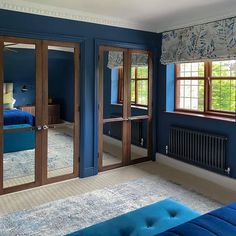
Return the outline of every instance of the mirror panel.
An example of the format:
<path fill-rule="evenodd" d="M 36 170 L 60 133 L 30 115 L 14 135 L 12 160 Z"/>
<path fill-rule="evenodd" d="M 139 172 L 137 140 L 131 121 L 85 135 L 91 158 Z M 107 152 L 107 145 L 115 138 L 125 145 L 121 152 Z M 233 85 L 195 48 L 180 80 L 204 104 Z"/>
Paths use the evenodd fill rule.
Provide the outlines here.
<path fill-rule="evenodd" d="M 123 116 L 123 92 L 124 88 L 123 83 L 124 79 L 123 62 L 123 52 L 121 51 L 104 51 L 103 54 L 103 119 L 124 117 Z"/>
<path fill-rule="evenodd" d="M 71 174 L 73 173 L 74 167 L 74 95 L 74 48 L 52 46 L 48 46 L 48 125 L 48 141 L 47 164 L 47 177 L 49 178 Z"/>
<path fill-rule="evenodd" d="M 149 57 L 147 53 L 132 53 L 131 56 L 131 76 L 130 80 L 131 92 L 131 116 L 137 116 L 148 115 L 148 106 L 149 84 L 149 72 L 148 57 Z"/>
<path fill-rule="evenodd" d="M 131 160 L 139 159 L 148 156 L 148 125 L 147 120 L 132 120 L 131 123 Z"/>
<path fill-rule="evenodd" d="M 103 167 L 112 165 L 117 164 L 121 164 L 122 162 L 122 146 L 123 148 L 122 141 L 122 128 L 123 122 L 111 122 L 109 123 L 105 123 L 103 126 Z"/>
<path fill-rule="evenodd" d="M 3 115 L 4 122 L 3 131 L 3 187 L 6 188 L 25 184 L 35 182 L 35 170 L 36 166 L 35 161 L 35 123 L 36 85 L 36 47 L 34 44 L 30 44 L 10 42 L 4 42 L 3 59 L 4 62 L 3 67 L 4 73 L 3 96 L 3 108 L 4 106 Z"/>

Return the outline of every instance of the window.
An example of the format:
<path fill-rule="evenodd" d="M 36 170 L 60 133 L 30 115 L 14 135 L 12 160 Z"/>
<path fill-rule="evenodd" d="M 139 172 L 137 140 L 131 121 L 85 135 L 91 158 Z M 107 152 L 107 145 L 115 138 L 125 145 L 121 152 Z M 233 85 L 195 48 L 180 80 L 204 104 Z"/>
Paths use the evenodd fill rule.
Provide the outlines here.
<path fill-rule="evenodd" d="M 145 108 L 148 104 L 148 66 L 141 66 L 139 67 L 131 67 L 131 104 L 134 105 L 141 106 L 145 106 Z M 122 69 L 119 69 L 119 83 L 118 90 L 119 102 L 122 103 L 123 101 L 123 74 Z"/>
<path fill-rule="evenodd" d="M 189 63 L 182 63 L 176 65 L 175 79 L 175 109 L 181 111 L 207 113 L 216 115 L 231 116 L 235 113 L 236 107 L 236 60 L 230 60 L 226 61 L 199 62 Z"/>

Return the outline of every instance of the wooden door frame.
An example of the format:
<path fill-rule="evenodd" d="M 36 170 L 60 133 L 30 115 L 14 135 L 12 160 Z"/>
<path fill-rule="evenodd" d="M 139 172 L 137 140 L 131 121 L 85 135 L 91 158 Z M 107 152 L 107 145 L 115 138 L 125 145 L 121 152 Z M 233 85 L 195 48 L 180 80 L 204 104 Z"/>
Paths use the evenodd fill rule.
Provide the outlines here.
<path fill-rule="evenodd" d="M 4 67 L 3 63 L 4 55 L 3 51 L 4 49 L 4 42 L 3 37 L 0 37 L 0 62 L 3 62 L 1 63 L 0 64 L 0 112 L 1 110 L 0 115 L 0 195 L 3 194 L 3 157 L 3 127 L 4 123 L 3 118 L 3 92 L 4 74 L 4 70 L 3 72 Z"/>
<path fill-rule="evenodd" d="M 0 128 L 0 194 L 4 194 L 22 190 L 38 186 L 41 184 L 41 171 L 42 167 L 41 156 L 41 137 L 40 133 L 35 128 L 35 150 L 34 154 L 35 162 L 35 181 L 33 182 L 20 185 L 12 186 L 13 187 L 4 188 L 3 183 L 4 179 L 3 178 L 3 135 L 4 134 L 3 129 L 3 94 L 4 72 L 4 67 L 3 63 L 4 59 L 3 53 L 4 47 L 4 42 L 9 42 L 27 44 L 31 44 L 35 45 L 35 58 L 36 62 L 35 69 L 35 78 L 36 92 L 35 96 L 36 102 L 36 112 L 35 127 L 41 125 L 42 118 L 41 113 L 42 115 L 42 102 L 41 98 L 42 90 L 42 59 L 41 54 L 42 50 L 41 45 L 41 41 L 36 39 L 23 38 L 17 37 L 4 36 L 0 36 L 0 56 L 2 63 L 0 63 L 0 112 Z"/>
<path fill-rule="evenodd" d="M 44 109 L 43 116 L 43 124 L 48 124 L 48 46 L 66 47 L 74 49 L 74 116 L 73 139 L 73 173 L 68 174 L 49 178 L 47 178 L 48 171 L 48 130 L 42 130 L 42 146 L 43 147 L 42 154 L 42 171 L 43 169 L 42 178 L 42 185 L 61 181 L 77 177 L 79 176 L 79 152 L 80 138 L 79 134 L 80 128 L 80 98 L 79 94 L 80 84 L 80 44 L 78 43 L 60 41 L 42 40 L 43 62 L 43 105 Z"/>
<path fill-rule="evenodd" d="M 151 160 L 153 151 L 153 141 L 152 118 L 152 91 L 153 69 L 153 62 L 152 53 L 148 50 L 139 49 L 125 48 L 113 46 L 105 46 L 101 45 L 98 49 L 98 78 L 99 82 L 98 85 L 99 91 L 98 95 L 99 103 L 98 142 L 98 160 L 98 168 L 99 172 L 137 163 L 149 160 Z M 128 101 L 123 103 L 123 118 L 117 118 L 103 119 L 103 65 L 104 60 L 103 55 L 104 51 L 118 51 L 124 53 L 124 67 L 123 96 L 123 101 Z M 148 101 L 148 115 L 144 115 L 136 117 L 131 118 L 131 87 L 130 85 L 131 81 L 127 78 L 131 77 L 131 70 L 128 68 L 131 68 L 131 53 L 144 53 L 148 54 L 149 77 L 148 88 L 149 92 Z M 118 122 L 122 122 L 122 163 L 112 165 L 103 167 L 103 127 L 104 123 L 111 122 Z M 131 160 L 131 121 L 134 120 L 139 120 L 147 119 L 148 128 L 147 133 L 147 137 L 148 141 L 147 146 L 148 152 L 148 156 L 134 160 Z"/>

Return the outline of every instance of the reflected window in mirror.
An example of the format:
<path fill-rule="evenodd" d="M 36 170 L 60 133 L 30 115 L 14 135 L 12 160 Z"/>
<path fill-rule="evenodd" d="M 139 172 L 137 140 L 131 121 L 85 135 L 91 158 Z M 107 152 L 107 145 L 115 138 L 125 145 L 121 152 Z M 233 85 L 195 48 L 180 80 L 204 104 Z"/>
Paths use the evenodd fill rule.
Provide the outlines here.
<path fill-rule="evenodd" d="M 131 67 L 131 104 L 134 106 L 138 106 L 147 107 L 148 105 L 148 81 L 149 77 L 148 66 L 133 66 L 135 67 Z M 118 74 L 119 75 L 118 84 L 118 99 L 119 103 L 123 103 L 123 70 L 121 67 Z"/>

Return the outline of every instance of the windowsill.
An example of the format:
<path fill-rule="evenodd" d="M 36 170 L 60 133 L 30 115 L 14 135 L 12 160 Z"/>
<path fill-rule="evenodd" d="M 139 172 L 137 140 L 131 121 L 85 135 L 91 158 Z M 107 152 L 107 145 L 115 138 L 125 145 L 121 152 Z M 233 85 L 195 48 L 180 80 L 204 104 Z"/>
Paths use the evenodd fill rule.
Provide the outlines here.
<path fill-rule="evenodd" d="M 164 111 L 164 113 L 176 115 L 180 115 L 191 116 L 203 118 L 210 119 L 225 121 L 230 122 L 234 122 L 234 123 L 236 122 L 236 118 L 224 117 L 211 115 L 209 114 L 201 114 L 189 112 L 173 111 Z"/>
<path fill-rule="evenodd" d="M 131 105 L 131 108 L 140 109 L 144 110 L 148 110 L 148 108 L 146 107 L 141 106 Z M 118 106 L 122 107 L 124 105 L 117 103 L 112 103 L 110 104 L 114 106 Z"/>

